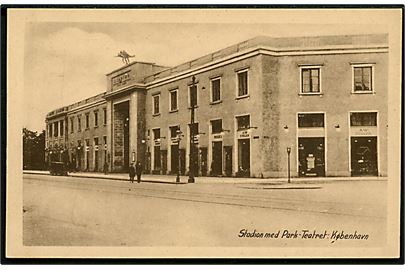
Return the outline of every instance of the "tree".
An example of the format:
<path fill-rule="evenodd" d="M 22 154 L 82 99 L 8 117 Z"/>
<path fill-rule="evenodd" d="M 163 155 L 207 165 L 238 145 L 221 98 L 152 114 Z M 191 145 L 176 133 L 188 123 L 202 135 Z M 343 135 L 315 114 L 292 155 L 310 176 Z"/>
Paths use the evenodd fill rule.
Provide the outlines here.
<path fill-rule="evenodd" d="M 39 134 L 35 131 L 28 130 L 27 128 L 23 128 L 23 169 L 34 169 L 39 170 L 45 168 L 45 129 Z"/>

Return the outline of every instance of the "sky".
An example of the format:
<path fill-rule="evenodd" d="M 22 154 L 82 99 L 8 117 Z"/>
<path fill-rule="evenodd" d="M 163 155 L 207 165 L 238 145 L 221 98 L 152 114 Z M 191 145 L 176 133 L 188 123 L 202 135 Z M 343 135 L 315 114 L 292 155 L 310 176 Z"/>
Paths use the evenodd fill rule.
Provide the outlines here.
<path fill-rule="evenodd" d="M 383 33 L 387 31 L 380 24 L 369 28 L 362 25 L 352 25 L 326 24 L 321 27 L 317 24 L 307 24 L 209 23 L 140 23 L 72 22 L 55 21 L 57 22 L 37 22 L 27 23 L 25 28 L 24 61 L 24 108 L 28 113 L 24 113 L 23 126 L 31 130 L 40 131 L 45 128 L 45 117 L 48 112 L 55 109 L 106 91 L 106 74 L 123 65 L 120 58 L 114 56 L 122 49 L 135 56 L 131 61 L 145 61 L 167 66 L 174 66 L 226 47 L 260 35 L 264 35 L 276 37 L 291 36 L 306 36 L 346 34 Z"/>

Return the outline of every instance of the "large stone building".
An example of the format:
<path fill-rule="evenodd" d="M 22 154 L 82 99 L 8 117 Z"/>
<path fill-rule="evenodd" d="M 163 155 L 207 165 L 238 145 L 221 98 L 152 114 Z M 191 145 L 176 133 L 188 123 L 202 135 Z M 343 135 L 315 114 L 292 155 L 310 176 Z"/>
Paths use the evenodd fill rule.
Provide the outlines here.
<path fill-rule="evenodd" d="M 143 62 L 134 62 L 107 74 L 107 92 L 52 112 L 47 117 L 47 147 L 50 152 L 56 143 L 68 152 L 70 160 L 78 170 L 100 171 L 106 161 L 110 171 L 126 171 L 130 162 L 141 160 L 147 171 L 157 174 L 176 174 L 180 167 L 181 174 L 187 174 L 190 167 L 190 148 L 193 155 L 193 166 L 199 175 L 216 175 L 262 177 L 286 177 L 289 157 L 292 176 L 341 176 L 374 175 L 385 176 L 387 172 L 387 116 L 388 38 L 386 34 L 376 35 L 334 36 L 287 38 L 257 37 L 171 68 Z M 194 107 L 194 124 L 191 125 L 191 107 Z M 63 134 L 57 133 L 58 125 Z M 190 130 L 195 136 L 190 138 Z"/>

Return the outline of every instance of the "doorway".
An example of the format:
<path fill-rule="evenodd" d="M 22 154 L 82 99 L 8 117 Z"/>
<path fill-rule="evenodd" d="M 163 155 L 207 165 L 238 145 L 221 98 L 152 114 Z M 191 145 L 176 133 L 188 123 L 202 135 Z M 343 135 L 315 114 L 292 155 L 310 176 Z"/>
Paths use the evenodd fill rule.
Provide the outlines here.
<path fill-rule="evenodd" d="M 211 173 L 213 176 L 222 175 L 222 155 L 223 157 L 222 148 L 222 142 L 220 141 L 218 142 L 212 142 L 212 156 Z"/>
<path fill-rule="evenodd" d="M 239 139 L 238 142 L 238 176 L 243 177 L 249 177 L 250 175 L 250 139 Z"/>
<path fill-rule="evenodd" d="M 351 170 L 352 176 L 364 176 L 362 175 L 377 176 L 378 174 L 377 149 L 377 137 L 351 137 Z"/>
<path fill-rule="evenodd" d="M 325 163 L 324 140 L 323 136 L 318 138 L 299 138 L 299 177 L 312 177 L 325 176 Z"/>

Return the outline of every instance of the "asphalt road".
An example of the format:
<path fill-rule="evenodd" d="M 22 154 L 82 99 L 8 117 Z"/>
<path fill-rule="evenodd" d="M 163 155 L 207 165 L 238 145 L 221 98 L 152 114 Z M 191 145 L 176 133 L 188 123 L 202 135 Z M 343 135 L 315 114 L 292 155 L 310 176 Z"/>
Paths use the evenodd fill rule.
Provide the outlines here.
<path fill-rule="evenodd" d="M 148 183 L 132 184 L 128 182 L 84 178 L 38 175 L 24 175 L 23 245 L 38 246 L 289 246 L 335 246 L 339 247 L 364 246 L 378 246 L 384 243 L 386 235 L 386 191 L 387 183 L 383 181 L 349 181 L 331 182 L 319 180 L 318 189 L 306 188 L 306 184 L 299 189 L 282 189 L 270 183 L 265 184 L 191 184 L 179 185 Z M 363 239 L 341 239 L 339 235 L 344 238 L 346 234 Z"/>

